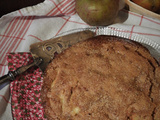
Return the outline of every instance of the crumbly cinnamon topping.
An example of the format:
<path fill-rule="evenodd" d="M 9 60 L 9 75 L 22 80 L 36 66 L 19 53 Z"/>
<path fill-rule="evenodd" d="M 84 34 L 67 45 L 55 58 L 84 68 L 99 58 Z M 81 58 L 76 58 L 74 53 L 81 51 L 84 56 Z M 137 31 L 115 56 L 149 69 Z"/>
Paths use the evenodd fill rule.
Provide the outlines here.
<path fill-rule="evenodd" d="M 67 49 L 62 53 L 57 56 L 48 66 L 45 73 L 44 77 L 44 81 L 42 89 L 42 104 L 48 119 L 55 120 L 122 120 L 145 120 L 160 119 L 160 85 L 159 87 L 160 79 L 160 68 L 158 64 L 155 59 L 151 56 L 148 50 L 139 44 L 134 42 L 124 40 L 123 38 L 118 38 L 110 36 L 96 36 L 98 37 L 91 38 L 83 42 L 78 43 Z"/>

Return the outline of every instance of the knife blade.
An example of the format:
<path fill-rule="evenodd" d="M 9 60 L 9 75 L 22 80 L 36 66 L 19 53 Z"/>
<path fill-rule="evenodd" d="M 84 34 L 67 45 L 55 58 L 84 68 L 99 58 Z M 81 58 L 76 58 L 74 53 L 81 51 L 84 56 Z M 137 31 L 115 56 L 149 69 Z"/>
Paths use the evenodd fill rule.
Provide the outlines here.
<path fill-rule="evenodd" d="M 17 76 L 21 74 L 31 67 L 34 66 L 38 66 L 44 73 L 45 69 L 51 60 L 54 58 L 55 54 L 59 54 L 60 53 L 67 48 L 78 42 L 85 40 L 91 37 L 95 36 L 95 33 L 89 30 L 84 30 L 86 31 L 77 32 L 62 36 L 43 41 L 44 42 L 33 43 L 35 44 L 30 45 L 30 51 L 33 58 L 34 62 L 28 65 L 18 68 L 14 71 L 8 71 L 8 74 L 4 75 L 5 76 L 0 77 L 0 91 L 4 86 L 8 85 L 6 84 L 7 82 L 9 83 L 16 79 L 16 75 Z"/>
<path fill-rule="evenodd" d="M 78 42 L 82 41 L 91 37 L 95 36 L 95 33 L 88 30 L 84 31 L 82 31 L 80 32 L 74 33 L 67 35 L 59 37 L 53 39 L 49 39 L 49 40 L 37 43 L 32 44 L 30 47 L 30 51 L 33 57 L 33 58 L 37 58 L 38 57 L 43 58 L 43 60 L 41 64 L 39 65 L 40 69 L 44 72 L 45 69 L 49 62 L 54 58 L 55 54 L 59 54 L 60 53 L 65 49 L 69 47 Z"/>

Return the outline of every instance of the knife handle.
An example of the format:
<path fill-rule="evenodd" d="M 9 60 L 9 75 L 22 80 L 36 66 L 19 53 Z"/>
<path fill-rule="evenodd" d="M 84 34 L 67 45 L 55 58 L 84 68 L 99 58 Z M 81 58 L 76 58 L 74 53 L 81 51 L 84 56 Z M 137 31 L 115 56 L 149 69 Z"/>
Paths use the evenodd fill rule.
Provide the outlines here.
<path fill-rule="evenodd" d="M 18 68 L 14 71 L 9 71 L 8 74 L 4 75 L 5 76 L 0 77 L 0 84 L 2 84 L 9 81 L 10 80 L 11 81 L 15 80 L 16 76 L 21 74 L 27 70 L 29 68 L 35 65 L 35 62 L 32 63 L 28 65 L 23 66 Z"/>
<path fill-rule="evenodd" d="M 16 76 L 21 74 L 31 67 L 36 66 L 34 65 L 38 66 L 42 61 L 42 59 L 40 58 L 35 58 L 34 62 L 31 63 L 31 64 L 23 66 L 18 68 L 14 71 L 9 71 L 8 74 L 4 75 L 5 76 L 0 77 L 0 84 L 2 84 L 9 81 L 10 80 L 11 81 L 15 80 Z"/>
<path fill-rule="evenodd" d="M 0 84 L 2 84 L 9 81 L 10 80 L 11 81 L 15 80 L 16 76 L 21 74 L 27 70 L 29 68 L 35 65 L 35 62 L 32 63 L 28 65 L 23 66 L 18 68 L 14 71 L 9 71 L 8 74 L 4 75 L 5 76 L 0 77 Z"/>
<path fill-rule="evenodd" d="M 15 79 L 16 73 L 15 71 L 9 71 L 8 74 L 4 75 L 5 76 L 0 77 L 0 84 L 2 84 L 9 81 L 10 80 L 11 81 Z"/>

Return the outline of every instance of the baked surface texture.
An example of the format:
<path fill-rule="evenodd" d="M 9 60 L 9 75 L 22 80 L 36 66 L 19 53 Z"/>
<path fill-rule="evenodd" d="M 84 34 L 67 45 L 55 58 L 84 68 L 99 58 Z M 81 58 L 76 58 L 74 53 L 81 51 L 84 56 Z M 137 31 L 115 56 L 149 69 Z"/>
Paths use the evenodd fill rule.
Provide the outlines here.
<path fill-rule="evenodd" d="M 49 64 L 45 72 L 43 84 L 41 93 L 42 103 L 46 115 L 49 120 L 154 120 L 152 119 L 159 120 L 160 118 L 160 73 L 160 68 L 156 60 L 152 57 L 147 49 L 141 45 L 137 43 L 129 41 L 124 39 L 111 36 L 102 36 L 104 35 L 94 37 L 82 42 L 80 42 L 65 50 L 61 54 L 57 55 L 53 61 Z"/>

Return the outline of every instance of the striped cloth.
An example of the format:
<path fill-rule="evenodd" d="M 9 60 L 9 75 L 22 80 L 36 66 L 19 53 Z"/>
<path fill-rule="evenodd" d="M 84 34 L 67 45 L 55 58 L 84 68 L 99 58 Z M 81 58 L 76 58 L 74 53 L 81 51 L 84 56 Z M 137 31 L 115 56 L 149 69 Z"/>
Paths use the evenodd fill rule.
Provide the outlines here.
<path fill-rule="evenodd" d="M 75 9 L 75 0 L 45 0 L 44 2 L 39 4 L 35 6 L 27 7 L 8 14 L 0 18 L 0 77 L 8 72 L 7 60 L 6 58 L 8 53 L 15 52 L 29 52 L 29 48 L 30 44 L 41 41 L 49 39 L 59 34 L 69 30 L 81 28 L 86 28 L 91 27 L 80 19 L 80 17 L 76 14 Z M 114 23 L 107 27 L 116 28 L 120 28 L 124 30 L 132 36 L 133 33 L 136 33 L 160 44 L 160 20 L 151 18 L 134 13 L 130 11 L 124 10 L 126 9 L 121 9 Z M 11 102 L 10 101 L 11 97 L 9 93 L 9 86 L 7 86 L 0 91 L 0 107 L 1 105 L 0 114 L 0 120 L 12 120 L 11 106 Z"/>

